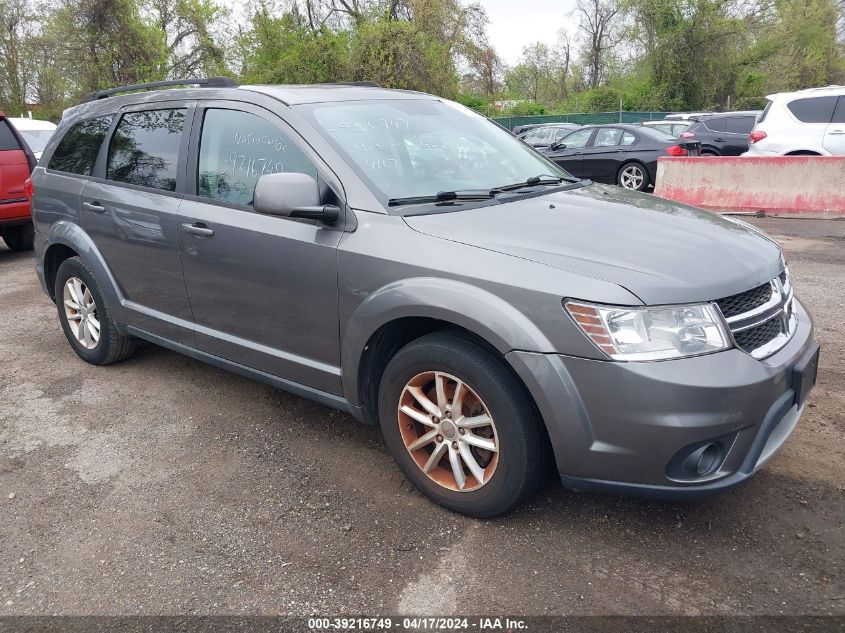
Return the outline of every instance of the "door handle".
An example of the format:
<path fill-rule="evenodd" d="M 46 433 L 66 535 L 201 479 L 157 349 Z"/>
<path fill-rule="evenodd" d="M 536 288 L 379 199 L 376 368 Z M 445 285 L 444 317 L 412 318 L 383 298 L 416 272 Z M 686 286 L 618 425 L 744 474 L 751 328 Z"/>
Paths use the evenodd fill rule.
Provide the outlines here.
<path fill-rule="evenodd" d="M 724 142 L 724 139 L 720 138 L 717 138 L 713 140 L 716 142 Z"/>
<path fill-rule="evenodd" d="M 83 207 L 87 210 L 95 213 L 102 214 L 106 211 L 105 207 L 101 205 L 97 202 L 83 202 Z"/>
<path fill-rule="evenodd" d="M 827 134 L 834 135 L 841 135 L 845 134 L 845 130 L 839 129 L 835 129 L 837 130 L 832 130 Z"/>
<path fill-rule="evenodd" d="M 214 230 L 208 227 L 201 223 L 191 224 L 185 223 L 181 225 L 186 232 L 195 235 L 208 237 L 214 235 Z"/>

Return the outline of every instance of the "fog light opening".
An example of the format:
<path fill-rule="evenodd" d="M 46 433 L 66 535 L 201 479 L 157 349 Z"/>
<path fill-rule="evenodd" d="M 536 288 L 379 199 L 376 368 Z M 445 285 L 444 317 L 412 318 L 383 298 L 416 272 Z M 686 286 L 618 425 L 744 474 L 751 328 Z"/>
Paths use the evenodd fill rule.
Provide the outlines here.
<path fill-rule="evenodd" d="M 705 476 L 713 472 L 718 465 L 721 455 L 721 451 L 716 443 L 709 443 L 702 448 L 700 452 L 696 468 L 697 476 Z"/>

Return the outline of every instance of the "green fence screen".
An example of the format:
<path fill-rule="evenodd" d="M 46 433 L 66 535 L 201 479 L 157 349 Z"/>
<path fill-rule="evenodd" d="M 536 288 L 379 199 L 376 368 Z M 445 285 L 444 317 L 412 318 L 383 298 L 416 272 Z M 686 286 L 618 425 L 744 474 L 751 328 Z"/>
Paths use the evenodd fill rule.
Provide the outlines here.
<path fill-rule="evenodd" d="M 504 117 L 492 118 L 496 122 L 510 130 L 517 126 L 523 125 L 568 122 L 580 124 L 624 123 L 635 123 L 646 120 L 662 119 L 670 112 L 616 111 L 613 112 L 573 113 L 568 114 L 552 115 Z"/>

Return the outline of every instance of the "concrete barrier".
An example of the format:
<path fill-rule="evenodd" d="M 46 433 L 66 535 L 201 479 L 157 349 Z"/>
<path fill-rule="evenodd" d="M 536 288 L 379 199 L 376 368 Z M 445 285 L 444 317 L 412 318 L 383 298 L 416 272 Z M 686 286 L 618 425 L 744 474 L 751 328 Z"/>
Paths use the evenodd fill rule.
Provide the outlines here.
<path fill-rule="evenodd" d="M 714 210 L 760 212 L 776 215 L 800 215 L 806 217 L 845 217 L 845 157 L 797 156 L 778 157 L 676 157 L 660 158 L 658 162 L 655 195 L 668 199 Z"/>

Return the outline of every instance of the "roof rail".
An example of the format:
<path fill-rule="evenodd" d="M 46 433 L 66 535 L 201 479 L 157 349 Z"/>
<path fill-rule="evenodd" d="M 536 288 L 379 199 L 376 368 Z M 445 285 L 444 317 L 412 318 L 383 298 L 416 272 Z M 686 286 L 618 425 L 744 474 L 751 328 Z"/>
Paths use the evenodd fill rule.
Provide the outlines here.
<path fill-rule="evenodd" d="M 355 86 L 366 87 L 371 87 L 380 88 L 381 86 L 375 82 L 367 80 L 360 80 L 358 81 L 351 81 L 335 82 L 334 86 L 335 85 Z"/>
<path fill-rule="evenodd" d="M 228 77 L 211 77 L 207 78 L 188 78 L 144 83 L 121 86 L 99 91 L 89 94 L 82 98 L 83 103 L 97 100 L 109 97 L 116 94 L 133 91 L 154 89 L 164 87 L 186 85 L 197 85 L 201 87 L 215 88 L 237 87 L 237 83 L 232 79 Z"/>

